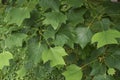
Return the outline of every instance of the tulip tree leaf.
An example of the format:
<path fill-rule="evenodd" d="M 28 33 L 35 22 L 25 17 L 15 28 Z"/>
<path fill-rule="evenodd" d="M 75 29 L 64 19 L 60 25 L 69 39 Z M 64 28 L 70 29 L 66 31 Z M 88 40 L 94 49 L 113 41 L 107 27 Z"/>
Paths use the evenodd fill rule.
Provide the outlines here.
<path fill-rule="evenodd" d="M 47 18 L 43 21 L 43 24 L 49 25 L 50 23 L 54 29 L 57 29 L 62 23 L 66 23 L 67 18 L 63 13 L 57 12 L 49 12 L 47 13 L 46 13 L 43 15 Z"/>
<path fill-rule="evenodd" d="M 8 37 L 5 41 L 5 43 L 6 47 L 10 48 L 15 47 L 21 47 L 22 45 L 23 39 L 24 39 L 28 36 L 26 34 L 20 33 L 15 33 L 17 34 L 13 34 Z"/>
<path fill-rule="evenodd" d="M 77 38 L 76 42 L 79 43 L 82 48 L 84 48 L 87 44 L 87 43 L 91 41 L 92 35 L 92 33 L 90 29 L 88 28 L 81 27 L 76 29 Z"/>
<path fill-rule="evenodd" d="M 24 19 L 29 18 L 30 18 L 30 13 L 28 8 L 13 8 L 8 11 L 4 20 L 6 22 L 9 24 L 15 24 L 16 23 L 19 27 L 21 25 Z"/>
<path fill-rule="evenodd" d="M 116 38 L 120 38 L 120 32 L 116 30 L 106 30 L 108 31 L 99 32 L 93 35 L 92 39 L 92 43 L 97 42 L 99 42 L 97 44 L 97 48 L 99 48 L 105 45 L 110 44 L 118 44 L 117 40 L 116 39 Z"/>
<path fill-rule="evenodd" d="M 67 71 L 63 72 L 62 74 L 64 75 L 66 80 L 81 80 L 83 75 L 81 68 L 73 64 L 67 67 Z"/>
<path fill-rule="evenodd" d="M 0 54 L 0 69 L 1 69 L 5 66 L 9 66 L 9 60 L 13 58 L 13 56 L 10 52 L 6 51 L 5 51 L 1 53 Z"/>
<path fill-rule="evenodd" d="M 63 59 L 63 56 L 66 56 L 67 54 L 64 49 L 65 48 L 59 47 L 53 47 L 55 48 L 50 48 L 50 49 L 43 52 L 42 55 L 42 59 L 44 63 L 50 60 L 50 63 L 52 67 L 58 65 L 65 65 L 65 63 Z"/>

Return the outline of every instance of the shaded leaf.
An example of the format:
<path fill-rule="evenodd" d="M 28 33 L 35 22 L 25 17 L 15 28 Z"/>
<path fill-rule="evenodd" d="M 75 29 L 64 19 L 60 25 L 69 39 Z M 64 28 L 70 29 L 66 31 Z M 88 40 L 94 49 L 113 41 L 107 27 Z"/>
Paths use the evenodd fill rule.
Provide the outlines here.
<path fill-rule="evenodd" d="M 68 42 L 69 39 L 70 38 L 63 34 L 58 34 L 57 33 L 56 38 L 54 42 L 55 45 L 60 46 L 64 46 L 64 44 Z"/>
<path fill-rule="evenodd" d="M 66 0 L 65 3 L 72 7 L 81 7 L 83 5 L 84 1 L 82 0 Z"/>
<path fill-rule="evenodd" d="M 50 8 L 56 11 L 60 11 L 59 10 L 60 3 L 59 5 L 60 2 L 58 0 L 54 0 L 48 1 L 50 0 L 40 0 L 40 6 L 41 6 L 43 10 L 49 9 Z"/>
<path fill-rule="evenodd" d="M 102 75 L 106 73 L 106 66 L 99 62 L 95 62 L 92 66 L 92 70 L 90 74 L 90 75 L 94 76 L 92 75 L 100 75 L 101 74 Z"/>
<path fill-rule="evenodd" d="M 34 65 L 37 65 L 40 61 L 41 63 L 42 57 L 42 52 L 47 49 L 46 46 L 47 45 L 42 44 L 39 42 L 38 41 L 35 37 L 31 39 L 30 39 L 28 44 L 27 51 L 28 51 L 27 56 L 28 63 L 30 63 Z"/>
<path fill-rule="evenodd" d="M 90 42 L 92 37 L 92 33 L 90 29 L 85 27 L 86 28 L 82 27 L 80 27 L 76 29 L 77 39 L 76 38 L 76 43 L 80 44 L 80 45 L 83 49 L 88 43 L 89 42 Z"/>
<path fill-rule="evenodd" d="M 105 60 L 106 64 L 110 67 L 115 68 L 119 70 L 120 70 L 120 63 L 118 63 L 120 60 L 120 51 L 118 50 L 114 52 L 115 53 L 108 55 L 110 56 L 107 56 Z"/>
<path fill-rule="evenodd" d="M 28 36 L 26 34 L 20 33 L 15 33 L 17 34 L 13 34 L 8 37 L 5 41 L 5 46 L 9 48 L 16 47 L 21 47 L 22 45 L 23 39 L 24 39 Z"/>
<path fill-rule="evenodd" d="M 86 10 L 87 9 L 83 8 L 81 9 L 76 11 L 74 10 L 71 11 L 67 14 L 69 22 L 70 25 L 75 26 L 80 23 L 83 23 L 84 22 L 84 18 L 83 15 L 85 14 Z"/>
<path fill-rule="evenodd" d="M 93 80 L 114 80 L 114 78 L 105 74 L 103 75 L 98 75 L 93 78 Z"/>

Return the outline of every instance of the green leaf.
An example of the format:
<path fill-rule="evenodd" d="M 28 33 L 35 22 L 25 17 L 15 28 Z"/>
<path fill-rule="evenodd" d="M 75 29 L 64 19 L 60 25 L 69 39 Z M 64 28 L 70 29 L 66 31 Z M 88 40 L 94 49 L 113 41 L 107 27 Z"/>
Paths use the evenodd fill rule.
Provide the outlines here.
<path fill-rule="evenodd" d="M 66 80 L 81 80 L 83 75 L 81 68 L 73 64 L 67 67 L 67 71 L 66 71 L 63 73 L 62 73 L 65 77 Z"/>
<path fill-rule="evenodd" d="M 83 5 L 84 1 L 82 0 L 66 0 L 65 3 L 72 7 L 81 7 Z"/>
<path fill-rule="evenodd" d="M 102 20 L 96 21 L 94 22 L 92 26 L 92 30 L 97 31 L 102 31 L 103 29 L 106 30 L 107 30 L 111 27 L 109 26 L 113 23 L 107 18 L 103 18 Z"/>
<path fill-rule="evenodd" d="M 120 63 L 118 63 L 120 60 L 120 50 L 116 50 L 116 51 L 105 58 L 105 63 L 110 67 L 115 68 L 119 70 L 120 70 Z"/>
<path fill-rule="evenodd" d="M 85 14 L 86 10 L 85 8 L 81 8 L 80 10 L 75 10 L 77 11 L 73 10 L 71 11 L 67 14 L 69 22 L 70 25 L 75 26 L 80 23 L 84 23 L 84 20 L 83 15 Z"/>
<path fill-rule="evenodd" d="M 108 74 L 113 76 L 115 74 L 116 70 L 113 68 L 109 68 L 107 72 Z"/>
<path fill-rule="evenodd" d="M 93 78 L 93 80 L 114 80 L 112 77 L 105 74 L 103 75 L 98 75 Z"/>
<path fill-rule="evenodd" d="M 46 45 L 42 44 L 39 42 L 38 42 L 36 38 L 33 38 L 29 40 L 27 50 L 28 51 L 27 56 L 28 56 L 27 61 L 32 64 L 35 65 L 36 65 L 40 62 L 42 61 L 42 52 L 45 50 L 47 50 Z"/>
<path fill-rule="evenodd" d="M 83 48 L 90 42 L 92 37 L 92 33 L 90 29 L 85 27 L 80 27 L 76 29 L 77 39 L 76 38 L 76 43 L 81 44 L 79 45 Z"/>
<path fill-rule="evenodd" d="M 59 5 L 60 2 L 57 0 L 49 0 L 51 1 L 47 0 L 40 0 L 40 5 L 43 10 L 46 10 L 50 8 L 56 11 L 60 11 L 59 10 L 60 3 Z"/>
<path fill-rule="evenodd" d="M 21 79 L 23 79 L 23 78 L 26 74 L 27 72 L 24 66 L 21 66 L 23 67 L 19 69 L 16 73 L 17 73 L 17 77 Z"/>
<path fill-rule="evenodd" d="M 120 32 L 116 30 L 106 30 L 108 31 L 99 32 L 93 35 L 92 39 L 92 43 L 97 42 L 98 42 L 97 47 L 98 48 L 99 48 L 105 45 L 110 44 L 118 44 L 118 43 L 116 39 L 116 38 L 120 38 Z"/>
<path fill-rule="evenodd" d="M 4 21 L 8 23 L 9 24 L 15 24 L 16 23 L 19 27 L 21 25 L 24 19 L 29 18 L 30 18 L 30 13 L 28 8 L 26 7 L 22 8 L 11 8 L 11 9 L 7 11 L 6 16 L 4 19 Z"/>
<path fill-rule="evenodd" d="M 66 56 L 67 54 L 64 49 L 65 48 L 59 47 L 53 47 L 55 48 L 50 48 L 50 49 L 43 52 L 42 54 L 42 58 L 44 63 L 50 60 L 50 63 L 52 67 L 56 66 L 57 65 L 65 65 L 65 63 L 63 59 L 63 56 Z"/>
<path fill-rule="evenodd" d="M 56 12 L 49 12 L 47 13 L 46 13 L 43 15 L 47 18 L 43 21 L 43 24 L 49 25 L 50 23 L 54 29 L 56 29 L 60 26 L 61 26 L 62 23 L 66 23 L 67 18 L 66 15 L 62 14 L 64 13 Z"/>
<path fill-rule="evenodd" d="M 9 60 L 12 59 L 13 59 L 13 55 L 9 52 L 7 51 L 3 51 L 5 52 L 0 53 L 0 69 L 1 69 L 5 66 L 9 66 Z"/>
<path fill-rule="evenodd" d="M 21 47 L 22 45 L 23 39 L 24 39 L 28 36 L 25 34 L 21 33 L 18 33 L 10 35 L 6 40 L 5 38 L 5 46 L 9 48 L 16 47 Z"/>
<path fill-rule="evenodd" d="M 97 61 L 98 62 L 93 63 L 92 68 L 92 70 L 90 74 L 92 76 L 101 74 L 101 75 L 106 73 L 106 66 L 101 63 Z M 97 67 L 96 68 L 96 66 L 97 66 Z"/>
<path fill-rule="evenodd" d="M 60 46 L 64 46 L 64 44 L 68 42 L 69 38 L 69 37 L 63 34 L 58 34 L 57 33 L 56 38 L 54 42 L 55 45 Z"/>
<path fill-rule="evenodd" d="M 50 38 L 55 39 L 55 31 L 52 27 L 48 27 L 47 30 L 46 29 L 43 35 L 46 40 Z"/>

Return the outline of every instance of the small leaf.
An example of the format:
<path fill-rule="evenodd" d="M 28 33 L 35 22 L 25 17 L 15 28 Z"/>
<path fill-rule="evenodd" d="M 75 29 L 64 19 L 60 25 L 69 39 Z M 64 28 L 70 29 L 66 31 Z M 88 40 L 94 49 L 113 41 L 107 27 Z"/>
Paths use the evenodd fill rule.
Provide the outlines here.
<path fill-rule="evenodd" d="M 26 74 L 27 71 L 26 71 L 25 67 L 23 67 L 16 72 L 17 73 L 17 77 L 21 79 L 23 79 L 23 78 Z"/>
<path fill-rule="evenodd" d="M 62 73 L 65 77 L 66 80 L 81 80 L 83 75 L 81 68 L 73 64 L 67 67 L 67 71 L 66 71 L 63 73 Z"/>
<path fill-rule="evenodd" d="M 46 13 L 43 15 L 47 18 L 43 21 L 43 24 L 49 25 L 50 23 L 54 29 L 57 29 L 62 23 L 66 23 L 67 18 L 63 13 L 57 12 L 49 12 L 47 13 Z"/>
<path fill-rule="evenodd" d="M 98 42 L 97 47 L 98 48 L 99 48 L 105 45 L 110 44 L 118 44 L 117 40 L 116 39 L 116 38 L 120 38 L 120 32 L 116 30 L 106 30 L 108 31 L 99 32 L 94 35 L 93 35 L 92 39 L 92 43 L 97 42 Z"/>
<path fill-rule="evenodd" d="M 0 53 L 0 69 L 1 69 L 5 66 L 9 66 L 9 60 L 13 58 L 13 56 L 10 52 L 6 51 L 2 52 L 4 53 Z"/>
<path fill-rule="evenodd" d="M 87 44 L 87 43 L 91 41 L 92 35 L 92 33 L 90 29 L 89 28 L 79 27 L 81 28 L 77 28 L 76 31 L 77 37 L 76 41 L 79 45 L 80 43 L 80 45 L 83 49 Z"/>
<path fill-rule="evenodd" d="M 56 66 L 57 65 L 65 65 L 65 63 L 62 57 L 67 55 L 67 54 L 64 49 L 65 48 L 59 47 L 53 47 L 55 48 L 50 48 L 50 49 L 43 52 L 42 54 L 42 58 L 44 63 L 50 60 L 50 63 L 52 67 Z"/>
<path fill-rule="evenodd" d="M 116 72 L 114 68 L 109 68 L 107 72 L 108 72 L 108 74 L 113 76 L 115 73 Z"/>

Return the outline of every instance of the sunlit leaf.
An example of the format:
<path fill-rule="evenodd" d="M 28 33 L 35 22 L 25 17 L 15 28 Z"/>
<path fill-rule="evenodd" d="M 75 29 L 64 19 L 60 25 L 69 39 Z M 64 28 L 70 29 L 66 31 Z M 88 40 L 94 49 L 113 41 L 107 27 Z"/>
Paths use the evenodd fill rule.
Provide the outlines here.
<path fill-rule="evenodd" d="M 50 60 L 50 63 L 52 67 L 58 65 L 65 65 L 65 63 L 63 57 L 64 56 L 68 55 L 67 54 L 64 49 L 65 48 L 59 47 L 53 47 L 55 48 L 50 48 L 50 49 L 43 52 L 42 54 L 42 58 L 44 62 L 44 63 Z"/>
<path fill-rule="evenodd" d="M 118 44 L 118 43 L 116 39 L 119 38 L 120 38 L 120 32 L 116 30 L 106 30 L 108 31 L 99 32 L 93 35 L 92 39 L 92 43 L 97 42 L 99 42 L 97 44 L 97 48 L 99 48 L 105 45 L 112 44 Z"/>
<path fill-rule="evenodd" d="M 9 52 L 7 51 L 3 51 L 5 52 L 0 53 L 0 69 L 1 69 L 5 66 L 9 66 L 9 60 L 12 59 L 13 59 L 13 55 Z"/>

